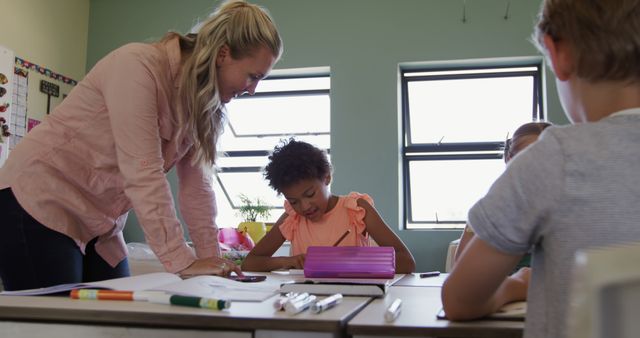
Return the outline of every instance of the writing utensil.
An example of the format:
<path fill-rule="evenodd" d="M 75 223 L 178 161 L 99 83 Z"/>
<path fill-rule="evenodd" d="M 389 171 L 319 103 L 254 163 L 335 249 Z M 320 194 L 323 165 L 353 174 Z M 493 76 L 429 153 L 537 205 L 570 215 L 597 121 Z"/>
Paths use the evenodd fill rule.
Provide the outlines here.
<path fill-rule="evenodd" d="M 231 302 L 227 300 L 221 300 L 210 298 L 203 298 L 199 297 L 185 296 L 165 294 L 155 294 L 149 296 L 148 301 L 152 303 L 163 304 L 168 304 L 173 305 L 193 307 L 202 308 L 214 310 L 223 310 L 228 308 L 231 306 Z"/>
<path fill-rule="evenodd" d="M 333 244 L 333 247 L 335 247 L 339 245 L 350 232 L 351 230 L 349 229 L 347 230 L 346 230 L 344 234 Z"/>
<path fill-rule="evenodd" d="M 94 300 L 112 300 L 135 301 L 146 301 L 150 293 L 146 292 L 120 291 L 114 290 L 89 289 L 72 289 L 69 296 L 73 299 Z"/>
<path fill-rule="evenodd" d="M 396 298 L 387 309 L 384 315 L 385 319 L 387 322 L 391 322 L 395 320 L 398 316 L 401 310 L 401 307 L 402 301 L 400 298 Z"/>
<path fill-rule="evenodd" d="M 282 295 L 275 299 L 273 305 L 274 309 L 278 310 L 282 310 L 284 309 L 284 305 L 289 298 L 293 297 L 295 293 L 289 292 L 288 294 Z"/>
<path fill-rule="evenodd" d="M 287 302 L 301 300 L 309 296 L 309 294 L 307 293 L 299 293 L 292 292 L 288 293 L 283 296 L 281 296 L 274 301 L 274 309 L 279 310 L 279 311 L 284 310 L 284 307 Z"/>
<path fill-rule="evenodd" d="M 428 272 L 420 273 L 419 276 L 421 278 L 435 277 L 440 275 L 440 272 L 438 271 L 432 271 Z"/>
<path fill-rule="evenodd" d="M 316 296 L 312 295 L 311 295 L 306 298 L 296 302 L 287 302 L 285 305 L 285 311 L 290 314 L 293 315 L 301 312 L 309 308 L 316 300 Z"/>
<path fill-rule="evenodd" d="M 314 303 L 311 307 L 311 311 L 316 314 L 324 311 L 329 309 L 333 307 L 341 302 L 343 298 L 342 294 L 338 293 L 335 294 L 330 296 L 320 301 Z"/>

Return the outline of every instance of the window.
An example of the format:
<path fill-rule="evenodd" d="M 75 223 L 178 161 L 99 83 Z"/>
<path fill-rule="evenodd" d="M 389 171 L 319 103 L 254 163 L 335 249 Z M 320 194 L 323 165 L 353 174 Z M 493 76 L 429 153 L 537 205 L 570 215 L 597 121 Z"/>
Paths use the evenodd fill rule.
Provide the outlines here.
<path fill-rule="evenodd" d="M 228 123 L 219 141 L 219 153 L 214 187 L 218 208 L 218 227 L 235 227 L 241 220 L 237 215 L 236 209 L 240 204 L 239 194 L 244 194 L 253 199 L 260 198 L 274 209 L 268 222 L 275 222 L 281 213 L 284 199 L 268 186 L 267 182 L 263 177 L 262 170 L 268 161 L 268 155 L 281 140 L 292 136 L 328 150 L 330 146 L 330 78 L 326 69 L 313 69 L 306 71 L 274 71 L 269 78 L 262 80 L 257 87 L 255 95 L 238 97 L 226 105 Z"/>
<path fill-rule="evenodd" d="M 540 60 L 528 60 L 523 64 L 506 66 L 487 66 L 447 68 L 439 64 L 437 68 L 405 69 L 401 71 L 403 127 L 404 140 L 403 153 L 405 222 L 407 229 L 435 229 L 460 228 L 464 226 L 469 208 L 486 193 L 490 186 L 504 169 L 502 154 L 505 138 L 523 123 L 543 119 L 542 88 L 542 64 Z"/>

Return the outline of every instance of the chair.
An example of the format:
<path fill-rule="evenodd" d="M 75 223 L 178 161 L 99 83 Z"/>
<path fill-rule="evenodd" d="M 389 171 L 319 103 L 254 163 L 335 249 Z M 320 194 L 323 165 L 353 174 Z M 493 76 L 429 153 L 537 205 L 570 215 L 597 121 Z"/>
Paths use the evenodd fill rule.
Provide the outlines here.
<path fill-rule="evenodd" d="M 624 338 L 637 337 L 640 330 L 640 322 L 636 314 L 640 304 L 640 243 L 621 245 L 580 251 L 576 254 L 573 273 L 573 282 L 570 294 L 567 331 L 570 338 Z"/>
<path fill-rule="evenodd" d="M 445 264 L 445 272 L 449 273 L 452 270 L 455 259 L 455 254 L 460 241 L 460 239 L 457 239 L 450 242 L 448 247 L 446 259 Z"/>

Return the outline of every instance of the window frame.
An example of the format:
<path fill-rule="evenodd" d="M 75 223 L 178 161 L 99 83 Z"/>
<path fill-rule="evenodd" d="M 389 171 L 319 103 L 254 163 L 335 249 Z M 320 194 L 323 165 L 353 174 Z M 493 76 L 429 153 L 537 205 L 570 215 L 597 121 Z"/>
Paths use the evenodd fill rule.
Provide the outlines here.
<path fill-rule="evenodd" d="M 533 76 L 532 110 L 531 121 L 545 121 L 545 108 L 544 91 L 545 87 L 544 66 L 543 60 L 538 58 L 520 61 L 506 60 L 502 62 L 494 60 L 486 62 L 478 61 L 472 61 L 463 65 L 444 62 L 437 62 L 432 65 L 414 66 L 400 68 L 400 84 L 402 127 L 402 148 L 401 152 L 402 160 L 402 196 L 404 200 L 403 224 L 404 230 L 449 230 L 462 228 L 467 221 L 414 220 L 411 198 L 411 186 L 410 163 L 416 161 L 502 159 L 505 141 L 492 141 L 437 143 L 414 143 L 411 139 L 411 127 L 409 103 L 409 83 L 415 81 L 472 79 L 525 76 Z M 499 69 L 519 68 L 535 66 L 535 70 L 527 71 L 521 70 L 517 71 L 450 74 L 411 76 L 406 75 L 424 72 L 448 72 Z M 451 225 L 451 227 L 409 227 L 409 224 L 424 225 L 434 224 Z"/>

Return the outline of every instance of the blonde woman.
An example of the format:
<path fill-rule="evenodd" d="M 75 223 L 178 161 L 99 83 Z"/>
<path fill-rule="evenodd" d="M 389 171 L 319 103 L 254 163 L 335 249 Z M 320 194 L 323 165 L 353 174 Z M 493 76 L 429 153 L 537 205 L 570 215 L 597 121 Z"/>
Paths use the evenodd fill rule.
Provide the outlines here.
<path fill-rule="evenodd" d="M 225 119 L 224 105 L 235 97 L 247 93 L 252 95 L 259 81 L 267 75 L 282 54 L 282 43 L 276 27 L 265 9 L 242 1 L 229 1 L 222 4 L 201 26 L 197 34 L 168 33 L 160 42 L 152 44 L 128 44 L 110 53 L 99 62 L 44 122 L 28 134 L 11 154 L 0 172 L 0 211 L 3 217 L 0 232 L 0 275 L 7 290 L 43 287 L 61 283 L 84 282 L 125 276 L 129 274 L 126 249 L 122 234 L 128 211 L 132 208 L 138 217 L 148 243 L 168 271 L 185 275 L 242 273 L 231 261 L 220 258 L 217 237 L 215 196 L 212 190 L 210 170 L 216 158 L 216 143 Z M 187 246 L 166 175 L 175 166 L 179 179 L 179 206 L 195 248 L 195 252 Z"/>

